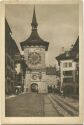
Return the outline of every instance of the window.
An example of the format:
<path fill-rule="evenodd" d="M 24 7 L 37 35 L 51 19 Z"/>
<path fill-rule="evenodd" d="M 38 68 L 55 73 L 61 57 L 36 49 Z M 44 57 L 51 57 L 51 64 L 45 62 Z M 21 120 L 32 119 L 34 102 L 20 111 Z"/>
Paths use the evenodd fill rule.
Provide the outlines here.
<path fill-rule="evenodd" d="M 66 68 L 67 66 L 67 62 L 65 63 L 63 63 L 63 67 Z"/>
<path fill-rule="evenodd" d="M 72 62 L 69 62 L 69 67 L 72 67 Z"/>
<path fill-rule="evenodd" d="M 63 64 L 64 69 L 65 68 L 70 67 L 72 67 L 72 62 L 66 62 L 64 63 Z"/>
<path fill-rule="evenodd" d="M 63 81 L 65 83 L 72 83 L 73 82 L 73 78 L 64 78 Z"/>
<path fill-rule="evenodd" d="M 63 75 L 66 76 L 72 76 L 72 71 L 63 71 Z"/>

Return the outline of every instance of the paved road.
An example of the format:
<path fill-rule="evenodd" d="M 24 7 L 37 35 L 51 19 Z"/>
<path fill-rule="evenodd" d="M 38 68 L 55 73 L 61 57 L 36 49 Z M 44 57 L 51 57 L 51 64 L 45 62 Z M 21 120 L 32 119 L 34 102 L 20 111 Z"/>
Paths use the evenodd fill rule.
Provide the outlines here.
<path fill-rule="evenodd" d="M 52 102 L 51 101 L 48 96 L 49 95 L 45 95 L 44 98 L 44 116 L 49 117 L 50 116 L 54 116 L 52 117 L 57 116 L 58 116 L 58 114 L 53 106 Z"/>
<path fill-rule="evenodd" d="M 44 104 L 43 99 L 43 95 L 42 94 L 38 94 L 34 93 L 35 94 L 31 94 L 25 93 L 27 94 L 23 94 L 16 97 L 11 98 L 6 100 L 6 107 L 5 105 L 6 112 L 6 116 L 14 116 L 12 117 L 17 116 L 21 116 L 19 117 L 23 116 L 21 117 L 34 116 L 43 116 L 43 104 L 44 106 L 43 102 Z"/>
<path fill-rule="evenodd" d="M 30 117 L 28 116 L 34 117 L 49 116 L 53 117 L 62 116 L 78 116 L 78 102 L 74 102 L 76 103 L 75 106 L 77 107 L 74 107 L 74 105 L 71 101 L 71 104 L 67 104 L 67 100 L 65 98 L 65 100 L 59 96 L 51 94 L 44 94 L 30 93 L 32 94 L 24 93 L 26 94 L 18 95 L 18 96 L 7 99 L 6 100 L 6 106 L 5 104 L 6 114 L 4 114 L 8 117 Z M 68 101 L 70 100 L 69 98 Z"/>

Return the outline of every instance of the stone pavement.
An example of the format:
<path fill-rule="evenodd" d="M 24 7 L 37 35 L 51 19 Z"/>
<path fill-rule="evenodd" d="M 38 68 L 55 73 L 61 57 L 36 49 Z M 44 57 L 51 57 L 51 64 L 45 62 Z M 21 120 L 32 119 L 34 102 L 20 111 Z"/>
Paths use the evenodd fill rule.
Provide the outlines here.
<path fill-rule="evenodd" d="M 43 95 L 39 94 L 39 95 L 35 93 L 36 94 L 32 94 L 24 93 L 26 94 L 15 96 L 17 97 L 11 98 L 6 100 L 6 106 L 5 104 L 6 114 L 4 115 L 9 116 L 11 116 L 16 117 L 14 116 L 20 117 L 35 116 L 43 116 Z"/>
<path fill-rule="evenodd" d="M 75 105 L 77 105 L 76 107 L 74 106 L 73 108 L 73 104 L 69 104 L 68 104 L 71 100 L 71 103 L 72 103 L 71 98 L 69 101 L 69 98 L 67 103 L 67 99 L 63 100 L 65 99 L 61 97 L 60 96 L 55 94 L 56 95 L 50 94 L 44 94 L 30 93 L 32 94 L 27 93 L 23 93 L 23 94 L 15 96 L 16 97 L 12 97 L 8 99 L 6 99 L 5 110 L 6 113 L 5 114 L 6 117 L 44 117 L 42 116 L 51 117 L 56 117 L 61 116 L 59 117 L 66 116 L 68 117 L 73 116 L 78 116 L 79 110 L 78 112 L 78 107 L 79 107 L 78 102 L 74 102 Z"/>

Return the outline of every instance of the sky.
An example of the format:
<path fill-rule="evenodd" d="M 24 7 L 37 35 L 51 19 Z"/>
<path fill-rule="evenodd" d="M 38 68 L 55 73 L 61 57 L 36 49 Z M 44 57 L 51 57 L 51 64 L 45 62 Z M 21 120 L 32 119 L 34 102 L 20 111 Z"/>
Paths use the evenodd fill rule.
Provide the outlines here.
<path fill-rule="evenodd" d="M 56 61 L 55 57 L 62 53 L 62 49 L 64 46 L 64 50 L 69 50 L 70 46 L 75 43 L 77 38 L 79 34 L 79 8 L 78 4 L 53 4 L 45 5 L 47 4 L 39 5 L 37 4 L 36 6 L 35 4 L 36 16 L 38 24 L 38 32 L 41 38 L 44 40 L 49 42 L 49 47 L 47 52 L 46 50 L 46 65 L 57 65 L 57 61 Z M 31 32 L 31 24 L 32 20 L 33 12 L 34 5 L 30 4 L 30 5 L 13 4 L 11 4 L 6 5 L 6 11 L 5 9 L 6 18 L 11 29 L 13 38 L 16 42 L 18 46 L 21 53 L 23 53 L 20 46 L 20 42 L 24 41 L 25 40 L 30 36 Z"/>

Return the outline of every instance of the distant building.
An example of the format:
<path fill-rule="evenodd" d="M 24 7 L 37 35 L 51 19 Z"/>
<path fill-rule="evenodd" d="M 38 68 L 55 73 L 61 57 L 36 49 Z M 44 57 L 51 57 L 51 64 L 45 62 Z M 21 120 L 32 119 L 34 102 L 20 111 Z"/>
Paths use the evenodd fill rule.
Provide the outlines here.
<path fill-rule="evenodd" d="M 46 67 L 46 80 L 47 86 L 57 87 L 57 80 L 56 73 L 56 69 L 57 68 L 53 67 L 49 66 L 51 67 Z"/>
<path fill-rule="evenodd" d="M 79 36 L 76 42 L 73 47 L 74 48 L 72 48 L 68 51 L 67 51 L 62 54 L 61 54 L 58 56 L 56 58 L 60 67 L 60 82 L 61 80 L 60 90 L 61 90 L 66 87 L 67 89 L 68 94 L 74 93 L 78 93 L 79 87 L 79 79 L 78 81 L 79 77 Z"/>
<path fill-rule="evenodd" d="M 15 78 L 16 71 L 15 70 L 15 56 L 18 52 L 20 54 L 19 50 L 14 40 L 11 36 L 12 32 L 10 28 L 6 19 L 5 20 L 5 90 L 6 94 L 13 94 L 14 90 Z"/>
<path fill-rule="evenodd" d="M 15 68 L 17 72 L 16 71 L 15 78 L 15 82 L 16 80 L 15 84 L 15 88 L 16 87 L 20 86 L 22 90 L 23 93 L 24 89 L 24 83 L 26 71 L 28 68 L 26 64 L 23 56 L 19 54 L 16 54 L 15 57 Z"/>

